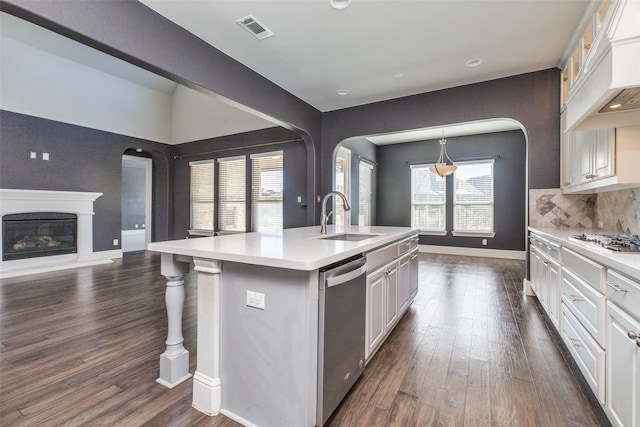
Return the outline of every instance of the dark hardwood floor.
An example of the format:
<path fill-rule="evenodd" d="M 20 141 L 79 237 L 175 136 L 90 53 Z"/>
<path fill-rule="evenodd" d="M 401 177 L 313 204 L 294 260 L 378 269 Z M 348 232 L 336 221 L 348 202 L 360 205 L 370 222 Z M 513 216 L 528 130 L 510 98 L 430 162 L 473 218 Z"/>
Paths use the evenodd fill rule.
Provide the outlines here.
<path fill-rule="evenodd" d="M 535 298 L 521 296 L 525 262 L 420 254 L 420 291 L 413 305 L 367 367 L 364 374 L 327 424 L 331 426 L 486 426 L 600 426 L 609 424 L 575 367 Z M 209 417 L 191 408 L 191 379 L 170 391 L 155 382 L 167 332 L 164 299 L 165 280 L 159 275 L 159 255 L 141 252 L 127 254 L 114 264 L 4 280 L 0 283 L 0 426 L 235 426 L 239 425 L 224 416 Z M 184 321 L 185 345 L 190 351 L 192 373 L 195 368 L 195 275 L 187 276 Z"/>

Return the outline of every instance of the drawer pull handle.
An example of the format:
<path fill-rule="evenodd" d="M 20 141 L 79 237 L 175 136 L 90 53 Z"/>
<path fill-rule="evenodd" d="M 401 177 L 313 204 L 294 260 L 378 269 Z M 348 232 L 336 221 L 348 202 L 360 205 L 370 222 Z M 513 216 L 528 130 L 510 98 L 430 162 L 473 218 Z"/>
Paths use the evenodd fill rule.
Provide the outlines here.
<path fill-rule="evenodd" d="M 583 347 L 582 343 L 576 339 L 572 338 L 570 338 L 570 340 L 573 346 L 576 347 Z"/>
<path fill-rule="evenodd" d="M 548 265 L 549 265 L 549 261 L 545 260 L 543 260 L 543 264 Z"/>
<path fill-rule="evenodd" d="M 629 331 L 627 335 L 631 340 L 635 340 L 639 338 L 638 334 L 637 333 L 633 331 Z"/>
<path fill-rule="evenodd" d="M 417 258 L 418 256 L 418 254 L 413 255 L 410 259 L 411 260 L 413 260 Z"/>
<path fill-rule="evenodd" d="M 628 290 L 623 288 L 618 285 L 609 283 L 606 283 L 617 292 L 625 293 L 629 291 Z"/>
<path fill-rule="evenodd" d="M 577 302 L 582 300 L 581 298 L 575 295 L 571 294 L 567 296 L 569 297 L 569 299 L 574 302 Z"/>
<path fill-rule="evenodd" d="M 639 337 L 636 341 L 636 344 L 639 348 L 640 346 L 640 339 Z"/>

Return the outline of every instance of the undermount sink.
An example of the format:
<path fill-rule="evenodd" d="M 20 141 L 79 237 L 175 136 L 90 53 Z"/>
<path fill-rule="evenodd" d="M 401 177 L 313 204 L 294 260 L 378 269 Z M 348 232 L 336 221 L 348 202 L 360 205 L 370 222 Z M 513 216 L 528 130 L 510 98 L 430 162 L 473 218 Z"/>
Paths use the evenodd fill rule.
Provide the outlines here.
<path fill-rule="evenodd" d="M 379 236 L 376 234 L 372 234 L 350 233 L 344 233 L 342 234 L 332 235 L 325 237 L 321 237 L 321 239 L 326 240 L 354 241 L 359 241 Z"/>

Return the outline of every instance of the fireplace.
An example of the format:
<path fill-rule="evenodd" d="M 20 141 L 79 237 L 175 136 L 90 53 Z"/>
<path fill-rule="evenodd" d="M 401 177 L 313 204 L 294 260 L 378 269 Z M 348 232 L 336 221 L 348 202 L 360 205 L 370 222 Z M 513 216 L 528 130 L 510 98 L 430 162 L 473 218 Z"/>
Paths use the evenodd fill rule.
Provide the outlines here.
<path fill-rule="evenodd" d="M 91 265 L 111 263 L 111 259 L 121 257 L 123 253 L 119 250 L 93 252 L 93 232 L 94 203 L 103 193 L 62 191 L 11 189 L 0 189 L 0 216 L 2 220 L 2 257 L 0 261 L 0 279 Z"/>
<path fill-rule="evenodd" d="M 2 216 L 2 260 L 6 261 L 56 255 L 77 253 L 77 215 L 69 213 L 45 212 L 35 212 L 33 213 L 10 214 Z"/>

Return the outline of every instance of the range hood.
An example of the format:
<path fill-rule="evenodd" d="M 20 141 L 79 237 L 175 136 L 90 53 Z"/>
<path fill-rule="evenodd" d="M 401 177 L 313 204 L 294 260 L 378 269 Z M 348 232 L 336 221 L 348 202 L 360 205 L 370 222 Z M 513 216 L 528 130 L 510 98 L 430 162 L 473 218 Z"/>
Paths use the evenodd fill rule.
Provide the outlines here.
<path fill-rule="evenodd" d="M 640 125 L 640 24 L 640 2 L 632 0 L 620 0 L 612 4 L 612 9 L 604 24 L 605 26 L 595 40 L 566 102 L 566 130 L 580 130 L 604 128 L 614 128 Z"/>

